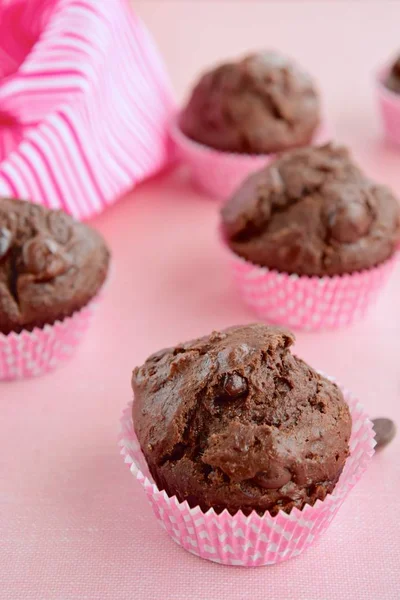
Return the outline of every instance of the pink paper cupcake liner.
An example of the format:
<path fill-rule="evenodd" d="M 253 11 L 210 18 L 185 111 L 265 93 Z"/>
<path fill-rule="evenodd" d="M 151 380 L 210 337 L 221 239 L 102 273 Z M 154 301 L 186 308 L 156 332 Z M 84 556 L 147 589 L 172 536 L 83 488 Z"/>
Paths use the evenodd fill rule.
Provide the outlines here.
<path fill-rule="evenodd" d="M 180 503 L 176 497 L 168 497 L 165 491 L 160 491 L 152 479 L 134 431 L 132 419 L 132 403 L 125 409 L 121 420 L 122 428 L 120 439 L 121 453 L 132 474 L 142 485 L 155 514 L 161 525 L 177 544 L 199 557 L 227 565 L 250 566 L 272 565 L 297 556 L 311 546 L 328 527 L 347 495 L 365 471 L 374 452 L 375 441 L 372 425 L 360 403 L 349 393 L 344 390 L 344 396 L 349 405 L 352 417 L 352 432 L 350 442 L 350 454 L 334 491 L 322 501 L 318 500 L 313 506 L 306 505 L 301 511 L 295 508 L 288 514 L 282 511 L 273 517 L 268 513 L 261 516 L 254 512 L 247 517 L 240 511 L 233 516 L 226 511 L 217 515 L 212 508 L 204 514 L 199 507 L 190 508 L 187 501 Z"/>
<path fill-rule="evenodd" d="M 20 333 L 0 334 L 0 381 L 7 381 L 28 378 L 42 375 L 53 370 L 72 356 L 88 327 L 94 312 L 97 300 L 93 300 L 90 304 L 62 321 L 57 321 L 52 325 L 46 325 L 42 328 L 36 328 L 31 331 L 24 331 Z"/>
<path fill-rule="evenodd" d="M 222 241 L 232 268 L 234 281 L 244 302 L 261 320 L 299 330 L 312 331 L 338 328 L 350 325 L 362 319 L 373 304 L 392 273 L 398 256 L 398 252 L 385 262 L 374 268 L 350 274 L 330 277 L 311 277 L 283 273 L 253 264 L 238 256 Z"/>
<path fill-rule="evenodd" d="M 389 70 L 387 67 L 379 71 L 376 80 L 377 99 L 386 138 L 397 145 L 400 145 L 400 95 L 390 90 L 385 86 L 384 82 L 387 76 Z"/>
<path fill-rule="evenodd" d="M 179 126 L 179 114 L 171 121 L 171 136 L 176 146 L 178 155 L 182 161 L 189 166 L 193 183 L 213 198 L 220 199 L 227 199 L 250 174 L 264 167 L 275 158 L 275 154 L 256 155 L 225 152 L 216 150 L 194 141 L 183 134 Z M 317 145 L 330 141 L 332 136 L 325 121 L 316 132 L 313 142 Z"/>

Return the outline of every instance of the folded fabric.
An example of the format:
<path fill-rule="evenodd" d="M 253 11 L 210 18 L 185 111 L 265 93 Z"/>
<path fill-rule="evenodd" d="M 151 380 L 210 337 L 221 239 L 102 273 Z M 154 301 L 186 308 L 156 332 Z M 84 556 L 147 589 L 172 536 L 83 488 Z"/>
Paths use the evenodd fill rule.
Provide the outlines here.
<path fill-rule="evenodd" d="M 125 0 L 0 0 L 0 195 L 19 197 L 53 208 L 61 208 L 81 219 L 86 219 L 101 211 L 138 182 L 155 173 L 165 165 L 170 155 L 167 126 L 174 105 L 167 76 L 151 39 L 142 23 Z"/>

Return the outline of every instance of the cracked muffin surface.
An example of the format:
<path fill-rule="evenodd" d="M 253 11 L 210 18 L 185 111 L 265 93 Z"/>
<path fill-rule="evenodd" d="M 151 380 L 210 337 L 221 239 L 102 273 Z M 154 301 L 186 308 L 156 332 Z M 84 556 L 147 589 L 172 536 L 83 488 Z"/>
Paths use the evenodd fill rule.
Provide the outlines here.
<path fill-rule="evenodd" d="M 198 142 L 221 151 L 257 154 L 277 152 L 310 143 L 314 133 L 320 122 L 320 102 L 318 93 L 310 76 L 285 56 L 271 51 L 249 55 L 238 61 L 223 64 L 203 75 L 194 88 L 187 104 L 180 117 L 180 126 L 184 134 Z"/>
<path fill-rule="evenodd" d="M 190 506 L 200 506 L 204 512 L 212 507 L 218 512 L 226 509 L 232 514 L 241 509 L 246 515 L 253 510 L 275 514 L 280 510 L 290 511 L 294 506 L 300 509 L 307 503 L 314 504 L 317 499 L 323 500 L 334 488 L 349 452 L 348 444 L 351 431 L 351 415 L 339 388 L 292 354 L 290 348 L 295 338 L 288 331 L 260 324 L 233 327 L 156 353 L 133 372 L 132 385 L 134 394 L 133 411 L 134 428 L 151 473 L 158 487 L 181 501 L 187 500 Z"/>
<path fill-rule="evenodd" d="M 41 327 L 71 315 L 85 306 L 98 292 L 106 278 L 109 262 L 109 252 L 101 236 L 94 230 L 60 211 L 54 211 L 25 201 L 8 198 L 0 198 L 0 332 L 4 334 Z"/>
<path fill-rule="evenodd" d="M 371 182 L 352 161 L 346 148 L 329 144 L 321 147 L 309 147 L 286 152 L 267 167 L 249 177 L 222 208 L 222 230 L 226 241 L 233 251 L 250 262 L 286 273 L 311 276 L 338 275 L 364 270 L 378 265 L 392 256 L 398 247 L 400 236 L 400 215 L 398 201 L 387 187 Z"/>

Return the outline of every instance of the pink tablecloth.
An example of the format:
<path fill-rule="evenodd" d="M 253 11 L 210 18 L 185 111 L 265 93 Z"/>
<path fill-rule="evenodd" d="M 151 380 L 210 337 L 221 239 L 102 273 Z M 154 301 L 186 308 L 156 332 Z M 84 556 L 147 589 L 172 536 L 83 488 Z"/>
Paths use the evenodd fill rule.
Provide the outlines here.
<path fill-rule="evenodd" d="M 0 600 L 266 600 L 380 600 L 400 597 L 400 525 L 398 514 L 400 487 L 400 437 L 378 457 L 343 507 L 327 534 L 306 555 L 277 567 L 246 570 L 207 563 L 188 554 L 175 545 L 157 525 L 139 485 L 135 483 L 118 455 L 116 443 L 120 413 L 130 398 L 130 369 L 155 349 L 216 328 L 253 320 L 233 293 L 215 233 L 216 206 L 191 191 L 179 173 L 146 184 L 94 222 L 110 242 L 114 256 L 114 275 L 93 327 L 75 360 L 58 372 L 37 381 L 0 385 Z M 181 92 L 196 70 L 217 57 L 268 43 L 298 55 L 320 79 L 338 136 L 353 146 L 360 162 L 376 178 L 388 181 L 400 195 L 400 154 L 380 141 L 371 88 L 371 70 L 398 45 L 399 3 L 270 3 L 212 2 L 173 2 L 136 2 L 137 8 L 154 33 L 166 57 L 175 84 Z M 315 366 L 333 375 L 355 392 L 373 416 L 391 416 L 400 422 L 400 321 L 399 317 L 400 273 L 398 269 L 378 306 L 365 323 L 339 333 L 299 334 L 296 351 Z"/>

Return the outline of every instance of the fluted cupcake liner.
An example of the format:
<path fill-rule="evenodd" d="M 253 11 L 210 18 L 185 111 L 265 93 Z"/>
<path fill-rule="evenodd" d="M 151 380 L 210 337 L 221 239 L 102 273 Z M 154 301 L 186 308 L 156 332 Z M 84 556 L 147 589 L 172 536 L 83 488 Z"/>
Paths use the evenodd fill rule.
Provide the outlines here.
<path fill-rule="evenodd" d="M 51 325 L 46 325 L 42 328 L 35 328 L 31 331 L 24 330 L 18 333 L 13 332 L 7 335 L 0 333 L 0 381 L 8 381 L 34 377 L 42 375 L 55 369 L 72 356 L 88 328 L 96 307 L 98 299 L 97 297 L 85 307 L 66 318 Z"/>
<path fill-rule="evenodd" d="M 374 434 L 371 423 L 359 402 L 347 391 L 343 390 L 345 398 L 349 405 L 352 417 L 352 432 L 350 442 L 350 453 L 334 491 L 322 501 L 318 500 L 313 506 L 307 505 L 301 510 L 295 508 L 288 514 L 281 511 L 274 517 L 267 513 L 262 516 L 255 512 L 247 516 L 240 511 L 233 516 L 225 510 L 219 515 L 212 508 L 204 514 L 199 507 L 190 508 L 187 502 L 179 502 L 176 497 L 169 497 L 165 491 L 160 491 L 152 479 L 133 428 L 132 415 L 132 403 L 124 410 L 121 421 L 122 427 L 120 441 L 121 453 L 132 474 L 142 486 L 158 520 L 175 542 L 193 554 L 218 563 L 250 567 L 276 564 L 299 555 L 312 545 L 328 527 L 347 495 L 363 474 L 374 452 Z"/>
<path fill-rule="evenodd" d="M 380 112 L 386 138 L 395 144 L 400 146 L 400 95 L 387 88 L 384 82 L 390 69 L 386 67 L 378 72 L 375 83 L 378 103 L 378 107 Z"/>
<path fill-rule="evenodd" d="M 189 167 L 194 185 L 216 199 L 227 199 L 250 174 L 264 167 L 275 158 L 276 154 L 248 154 L 219 151 L 192 140 L 183 133 L 179 126 L 179 115 L 172 120 L 170 128 L 171 136 L 176 146 L 178 155 L 182 161 Z M 331 133 L 327 124 L 324 121 L 317 131 L 312 142 L 317 145 L 325 143 L 331 140 Z"/>
<path fill-rule="evenodd" d="M 395 252 L 391 258 L 377 267 L 350 274 L 320 277 L 289 274 L 256 265 L 242 258 L 232 251 L 220 233 L 223 246 L 227 253 L 229 262 L 232 269 L 234 281 L 244 302 L 261 320 L 299 330 L 312 331 L 338 328 L 350 325 L 362 319 L 373 304 L 392 273 L 399 253 Z"/>

